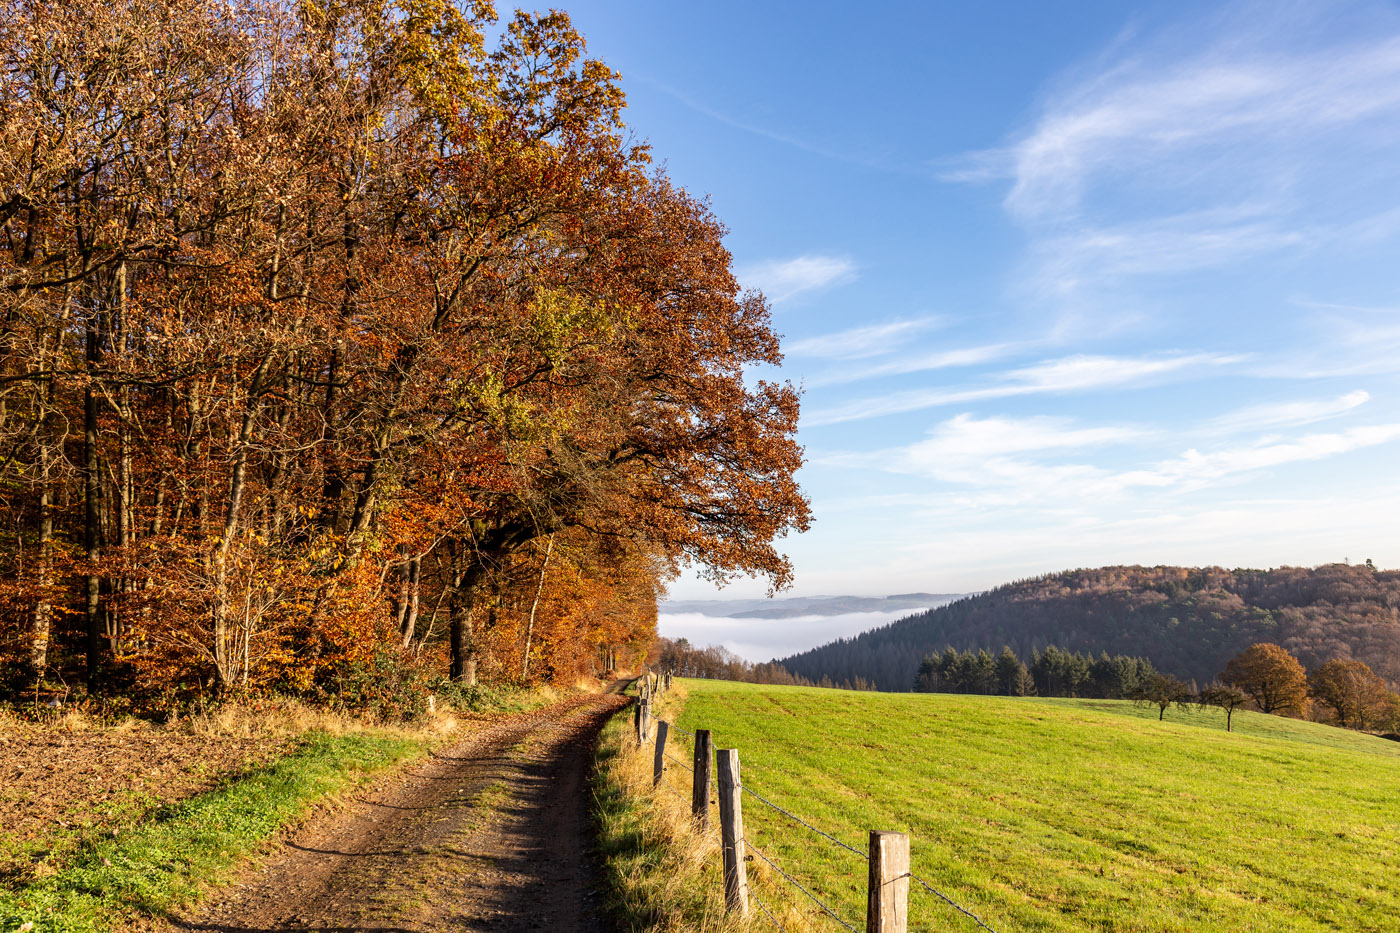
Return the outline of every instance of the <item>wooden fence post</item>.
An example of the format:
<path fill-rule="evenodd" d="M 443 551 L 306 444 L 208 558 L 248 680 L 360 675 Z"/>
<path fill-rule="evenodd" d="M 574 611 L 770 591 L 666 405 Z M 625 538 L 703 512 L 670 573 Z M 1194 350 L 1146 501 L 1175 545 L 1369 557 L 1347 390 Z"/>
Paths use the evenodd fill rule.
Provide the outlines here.
<path fill-rule="evenodd" d="M 665 748 L 669 731 L 669 723 L 664 720 L 658 720 L 654 758 L 654 786 L 659 784 L 663 776 Z"/>
<path fill-rule="evenodd" d="M 713 758 L 711 732 L 706 729 L 698 729 L 695 734 L 693 768 L 692 813 L 702 828 L 708 829 L 710 825 L 710 806 L 709 787 L 712 777 Z"/>
<path fill-rule="evenodd" d="M 910 871 L 910 851 L 908 835 L 903 833 L 871 831 L 869 838 L 869 884 L 866 933 L 907 933 L 907 912 Z"/>
<path fill-rule="evenodd" d="M 745 919 L 748 915 L 748 888 L 746 871 L 744 834 L 742 816 L 739 758 L 737 748 L 717 751 L 717 765 L 725 898 L 727 911 Z"/>
<path fill-rule="evenodd" d="M 644 743 L 649 740 L 651 727 L 650 704 L 648 700 L 642 700 L 640 704 L 640 732 L 639 743 Z"/>
<path fill-rule="evenodd" d="M 634 727 L 637 740 L 639 747 L 643 742 L 642 719 L 642 701 L 638 698 L 634 703 Z"/>

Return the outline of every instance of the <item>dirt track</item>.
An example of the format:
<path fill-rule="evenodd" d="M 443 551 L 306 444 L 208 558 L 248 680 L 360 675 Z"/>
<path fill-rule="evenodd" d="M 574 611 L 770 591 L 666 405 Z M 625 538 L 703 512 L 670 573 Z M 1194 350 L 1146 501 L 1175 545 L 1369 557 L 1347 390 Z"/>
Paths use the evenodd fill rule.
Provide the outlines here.
<path fill-rule="evenodd" d="M 256 872 L 225 891 L 199 915 L 177 922 L 174 929 L 249 933 L 283 929 L 377 933 L 438 930 L 499 931 L 573 931 L 597 933 L 610 929 L 595 910 L 594 872 L 589 857 L 588 782 L 595 738 L 609 715 L 628 701 L 619 695 L 574 697 L 544 709 L 503 719 L 395 779 L 375 785 L 352 806 L 309 824 Z"/>

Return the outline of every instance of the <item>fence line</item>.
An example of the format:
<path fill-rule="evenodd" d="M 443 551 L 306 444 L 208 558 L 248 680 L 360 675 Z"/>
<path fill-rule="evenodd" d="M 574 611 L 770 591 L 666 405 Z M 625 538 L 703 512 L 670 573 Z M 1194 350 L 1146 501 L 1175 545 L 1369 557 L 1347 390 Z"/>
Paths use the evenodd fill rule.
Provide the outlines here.
<path fill-rule="evenodd" d="M 843 927 L 853 933 L 860 933 L 857 929 L 846 922 L 815 895 L 785 871 L 755 845 L 745 837 L 745 843 L 750 849 L 791 884 L 813 901 L 819 908 Z"/>
<path fill-rule="evenodd" d="M 787 819 L 822 837 L 841 849 L 854 854 L 867 862 L 871 860 L 870 855 L 850 845 L 772 801 L 748 786 L 741 778 L 739 782 L 739 791 L 750 796 Z M 992 933 L 997 932 L 976 914 L 962 906 L 949 896 L 907 869 L 907 838 L 900 841 L 906 852 L 903 874 L 886 876 L 886 883 L 908 879 L 968 918 L 982 929 Z M 755 845 L 744 834 L 741 841 L 790 884 L 799 890 L 825 913 L 847 930 L 859 933 L 849 924 Z M 695 768 L 665 751 L 665 739 L 658 735 L 661 745 L 657 759 L 659 764 L 663 757 L 695 775 Z M 784 931 L 781 924 L 754 892 L 753 897 L 759 908 L 779 930 Z M 668 731 L 681 733 L 696 740 L 697 734 L 668 722 Z M 671 679 L 667 676 L 656 680 L 658 692 L 663 692 Z M 904 921 L 902 917 L 894 929 L 905 930 Z M 716 788 L 715 781 L 709 780 L 709 788 Z M 648 737 L 639 736 L 639 744 Z M 694 778 L 698 788 L 699 776 Z M 872 848 L 876 833 L 872 835 Z M 876 881 L 872 878 L 872 891 Z M 874 924 L 868 929 L 878 929 Z M 681 794 L 672 787 L 673 793 Z M 878 926 L 882 931 L 888 927 Z M 874 911 L 873 900 L 870 909 Z M 872 875 L 876 873 L 872 865 Z"/>
<path fill-rule="evenodd" d="M 868 861 L 869 855 L 845 843 L 828 833 L 816 827 L 785 809 L 771 802 L 744 784 L 742 790 L 772 809 L 787 817 L 792 821 L 826 838 L 838 846 L 855 854 L 861 858 Z"/>
<path fill-rule="evenodd" d="M 941 899 L 958 911 L 970 918 L 980 927 L 992 933 L 996 933 L 996 931 L 975 914 L 958 904 L 942 892 L 932 886 L 911 872 L 909 875 L 910 879 L 920 885 L 930 893 Z"/>
<path fill-rule="evenodd" d="M 756 893 L 752 892 L 755 903 L 759 908 L 777 928 L 782 933 L 786 933 L 785 929 L 782 925 L 766 906 Z"/>

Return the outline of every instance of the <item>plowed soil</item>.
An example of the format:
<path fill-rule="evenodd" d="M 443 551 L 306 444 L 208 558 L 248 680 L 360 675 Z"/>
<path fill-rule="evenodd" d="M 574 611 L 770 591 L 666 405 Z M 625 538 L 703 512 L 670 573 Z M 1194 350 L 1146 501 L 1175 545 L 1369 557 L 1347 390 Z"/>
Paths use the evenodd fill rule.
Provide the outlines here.
<path fill-rule="evenodd" d="M 161 805 L 208 790 L 230 774 L 275 758 L 289 741 L 288 737 L 199 735 L 135 724 L 123 729 L 78 729 L 11 723 L 0 734 L 0 883 L 17 885 L 54 872 L 66 856 L 87 840 L 110 833 L 112 828 L 134 822 Z"/>
<path fill-rule="evenodd" d="M 250 933 L 279 930 L 356 931 L 573 931 L 599 933 L 609 929 L 595 908 L 595 877 L 589 854 L 588 783 L 594 744 L 606 718 L 627 702 L 623 696 L 575 696 L 550 707 L 501 719 L 419 766 L 373 786 L 349 807 L 314 819 L 240 883 L 224 889 L 201 913 L 177 921 L 172 929 Z"/>

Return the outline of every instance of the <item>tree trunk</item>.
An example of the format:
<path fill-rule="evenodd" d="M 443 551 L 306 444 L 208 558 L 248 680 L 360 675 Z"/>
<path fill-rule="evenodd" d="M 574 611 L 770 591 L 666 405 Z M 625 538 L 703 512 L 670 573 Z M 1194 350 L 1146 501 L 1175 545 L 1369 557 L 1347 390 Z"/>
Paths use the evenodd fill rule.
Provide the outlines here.
<path fill-rule="evenodd" d="M 38 565 L 37 582 L 39 593 L 31 625 L 31 642 L 29 654 L 29 666 L 37 681 L 47 666 L 53 610 L 49 589 L 52 581 L 53 498 L 50 483 L 52 467 L 52 453 L 42 437 L 39 444 L 41 488 L 39 503 L 39 518 Z"/>
<path fill-rule="evenodd" d="M 450 679 L 455 682 L 474 684 L 476 664 L 474 638 L 471 616 L 477 588 L 478 572 L 468 571 L 458 575 L 454 583 L 450 609 Z"/>
<path fill-rule="evenodd" d="M 239 645 L 231 639 L 228 614 L 227 557 L 240 527 L 240 508 L 246 480 L 247 452 L 266 377 L 272 362 L 272 353 L 266 353 L 250 381 L 245 409 L 236 443 L 223 531 L 211 560 L 214 580 L 214 590 L 212 602 L 213 653 L 220 687 L 227 687 L 238 679 L 240 658 L 244 657 Z"/>
<path fill-rule="evenodd" d="M 84 394 L 84 438 L 83 469 L 85 508 L 84 547 L 89 568 L 85 584 L 86 676 L 89 690 L 94 691 L 97 686 L 105 625 L 100 612 L 100 598 L 101 580 L 96 571 L 101 555 L 100 500 L 102 491 L 98 454 L 98 394 L 94 385 L 95 373 L 101 364 L 102 314 L 101 309 L 94 309 L 86 330 L 85 356 L 88 378 Z"/>
<path fill-rule="evenodd" d="M 541 597 L 555 536 L 551 534 L 548 539 L 547 549 L 542 564 L 536 590 L 529 614 L 522 661 L 522 681 L 528 680 L 529 661 L 532 638 L 537 609 Z"/>
<path fill-rule="evenodd" d="M 56 453 L 49 440 L 49 427 L 55 391 L 54 376 L 49 376 L 36 394 L 39 404 L 36 427 L 40 480 L 37 577 L 38 596 L 31 624 L 31 640 L 28 660 L 30 669 L 37 682 L 47 666 L 52 627 L 53 609 L 50 588 L 53 582 L 54 489 L 51 481 Z M 42 371 L 50 368 L 48 335 L 41 338 L 38 366 Z"/>
<path fill-rule="evenodd" d="M 420 609 L 420 591 L 422 554 L 418 554 L 409 560 L 405 569 L 405 590 L 403 594 L 403 605 L 399 620 L 402 639 L 402 646 L 406 649 L 411 646 Z"/>

